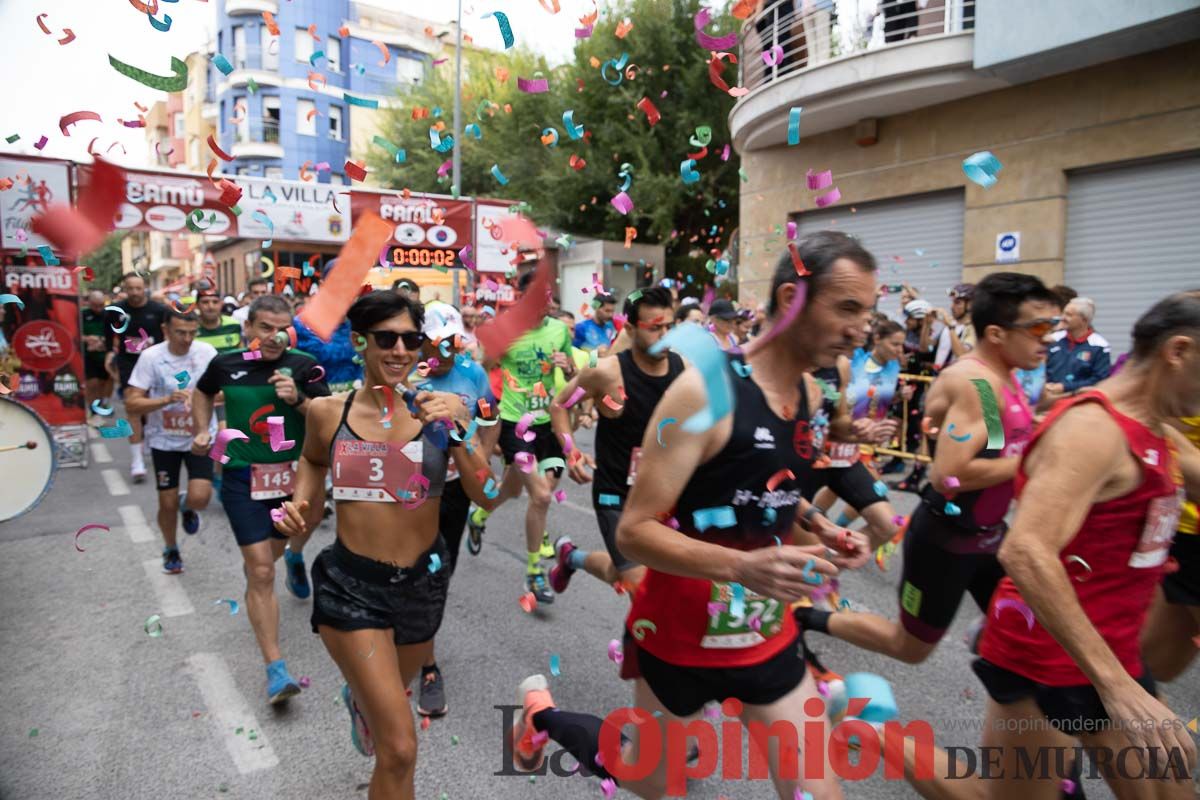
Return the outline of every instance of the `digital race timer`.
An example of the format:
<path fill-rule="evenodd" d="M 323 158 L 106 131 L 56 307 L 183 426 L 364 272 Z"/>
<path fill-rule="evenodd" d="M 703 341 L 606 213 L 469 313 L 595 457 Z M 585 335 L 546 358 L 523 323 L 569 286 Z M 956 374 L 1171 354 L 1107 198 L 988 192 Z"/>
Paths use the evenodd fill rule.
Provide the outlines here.
<path fill-rule="evenodd" d="M 456 259 L 456 251 L 449 249 L 433 249 L 397 246 L 392 248 L 391 259 L 393 265 L 401 266 L 444 267 L 454 267 Z"/>

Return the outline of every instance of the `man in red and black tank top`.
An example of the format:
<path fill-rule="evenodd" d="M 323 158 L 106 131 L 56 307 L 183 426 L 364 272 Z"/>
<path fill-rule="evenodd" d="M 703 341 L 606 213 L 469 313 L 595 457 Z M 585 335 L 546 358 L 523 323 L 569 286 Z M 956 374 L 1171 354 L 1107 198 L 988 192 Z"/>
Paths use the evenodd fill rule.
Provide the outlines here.
<path fill-rule="evenodd" d="M 899 591 L 900 613 L 897 622 L 869 613 L 835 613 L 813 608 L 796 609 L 805 628 L 822 631 L 856 645 L 913 664 L 926 660 L 946 633 L 968 591 L 982 611 L 1003 573 L 996 556 L 1005 532 L 1004 518 L 1013 496 L 1013 480 L 1019 458 L 1032 433 L 1033 415 L 1011 371 L 1034 368 L 1045 358 L 1048 335 L 1058 323 L 1058 301 L 1037 277 L 1015 273 L 992 273 L 974 288 L 973 321 L 977 334 L 977 347 L 944 371 L 931 388 L 926 403 L 930 433 L 939 436 L 928 486 L 911 518 L 903 543 L 904 557 Z"/>
<path fill-rule="evenodd" d="M 659 343 L 678 351 L 693 363 L 667 390 L 646 428 L 638 474 L 617 529 L 620 551 L 647 567 L 626 622 L 622 676 L 633 680 L 635 705 L 665 726 L 697 713 L 707 701 L 722 701 L 727 715 L 785 729 L 812 714 L 806 701 L 822 706 L 814 680 L 805 668 L 798 628 L 786 607 L 817 590 L 841 567 L 858 567 L 870 560 L 866 536 L 835 527 L 804 500 L 814 456 L 811 416 L 820 405 L 820 391 L 808 372 L 850 352 L 874 301 L 874 258 L 855 240 L 840 232 L 813 233 L 797 243 L 804 276 L 786 253 L 772 277 L 771 327 L 746 354 L 721 352 L 706 333 L 694 326 L 682 325 Z M 510 738 L 513 763 L 523 770 L 539 767 L 547 737 L 559 743 L 589 770 L 644 798 L 686 790 L 680 766 L 643 752 L 636 731 L 620 750 L 597 757 L 605 724 L 601 717 L 555 709 L 545 678 L 535 674 L 520 684 L 517 697 L 525 709 Z M 817 800 L 836 800 L 843 795 L 827 762 L 821 775 L 798 775 L 797 745 L 780 742 L 766 749 L 776 791 L 787 800 L 806 790 Z M 790 543 L 801 523 L 822 543 L 813 547 Z M 618 768 L 618 762 L 640 764 L 639 777 Z M 657 442 L 658 424 L 665 425 L 663 446 Z M 605 741 L 618 743 L 616 726 Z"/>
<path fill-rule="evenodd" d="M 1037 755 L 1036 748 L 1082 742 L 1117 797 L 1192 798 L 1196 748 L 1180 719 L 1154 696 L 1154 682 L 1139 658 L 1139 633 L 1165 567 L 1183 496 L 1200 496 L 1200 454 L 1167 420 L 1200 412 L 1200 291 L 1173 295 L 1158 303 L 1134 324 L 1132 356 L 1123 370 L 1090 391 L 1057 405 L 1035 433 L 1021 461 L 1016 483 L 1019 497 L 1014 523 L 998 556 L 1007 573 L 994 593 L 974 669 L 990 695 L 983 745 L 999 750 L 1001 779 L 984 783 L 990 797 L 1053 797 L 1063 776 L 1050 775 L 1040 781 L 1019 767 Z M 946 781 L 926 796 L 979 798 L 980 786 L 968 781 Z"/>

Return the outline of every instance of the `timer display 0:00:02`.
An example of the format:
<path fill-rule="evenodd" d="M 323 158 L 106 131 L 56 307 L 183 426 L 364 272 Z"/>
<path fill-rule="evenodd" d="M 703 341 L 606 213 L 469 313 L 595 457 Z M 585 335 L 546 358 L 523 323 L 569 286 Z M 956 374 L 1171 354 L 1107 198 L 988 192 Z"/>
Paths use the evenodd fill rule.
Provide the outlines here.
<path fill-rule="evenodd" d="M 437 249 L 415 248 L 394 247 L 392 251 L 392 264 L 397 265 L 424 266 L 442 266 L 449 267 L 454 266 L 456 259 L 456 251 L 449 249 Z"/>

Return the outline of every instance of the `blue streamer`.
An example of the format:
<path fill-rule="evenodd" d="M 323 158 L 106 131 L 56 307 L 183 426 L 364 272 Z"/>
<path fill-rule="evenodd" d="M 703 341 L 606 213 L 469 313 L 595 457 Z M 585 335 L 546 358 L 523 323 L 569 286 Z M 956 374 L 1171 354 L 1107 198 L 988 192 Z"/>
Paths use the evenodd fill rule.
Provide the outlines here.
<path fill-rule="evenodd" d="M 506 185 L 509 183 L 509 179 L 503 175 L 498 165 L 499 164 L 493 164 L 490 171 L 493 177 L 502 185 Z"/>
<path fill-rule="evenodd" d="M 496 18 L 504 44 L 504 48 L 508 49 L 513 47 L 515 41 L 507 15 L 499 10 L 482 15 L 484 20 L 490 16 Z"/>
<path fill-rule="evenodd" d="M 726 368 L 727 358 L 711 335 L 698 325 L 682 325 L 675 328 L 651 348 L 651 353 L 656 354 L 668 348 L 690 360 L 700 372 L 705 382 L 708 402 L 706 407 L 683 423 L 682 428 L 688 432 L 695 433 L 707 430 L 718 421 L 732 412 L 734 405 L 730 375 Z"/>
<path fill-rule="evenodd" d="M 802 107 L 792 107 L 789 111 L 788 119 L 787 138 L 787 142 L 789 146 L 793 146 L 799 143 L 800 137 L 800 120 Z"/>
<path fill-rule="evenodd" d="M 575 124 L 573 117 L 574 111 L 572 109 L 564 112 L 562 118 L 564 126 L 569 136 L 573 140 L 578 140 L 582 138 L 584 133 L 584 126 Z"/>
<path fill-rule="evenodd" d="M 722 528 L 736 527 L 737 523 L 735 511 L 732 506 L 726 506 L 698 509 L 693 512 L 693 520 L 696 528 L 700 533 L 711 527 Z"/>

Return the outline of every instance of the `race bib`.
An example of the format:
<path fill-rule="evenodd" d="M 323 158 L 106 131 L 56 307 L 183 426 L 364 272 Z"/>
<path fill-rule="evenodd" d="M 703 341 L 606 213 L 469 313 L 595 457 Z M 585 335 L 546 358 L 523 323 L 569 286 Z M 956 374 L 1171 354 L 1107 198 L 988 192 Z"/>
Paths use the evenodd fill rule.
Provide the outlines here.
<path fill-rule="evenodd" d="M 163 433 L 168 436 L 189 437 L 193 437 L 193 418 L 191 412 L 185 409 L 174 410 L 169 408 L 161 411 Z"/>
<path fill-rule="evenodd" d="M 708 605 L 708 626 L 700 647 L 711 649 L 737 649 L 751 647 L 761 644 L 781 632 L 783 626 L 781 612 L 788 611 L 779 601 L 761 596 L 749 590 L 743 592 L 742 603 L 735 605 L 732 584 L 714 582 L 711 587 L 710 601 Z"/>
<path fill-rule="evenodd" d="M 1186 498 L 1184 489 L 1180 487 L 1174 495 L 1157 497 L 1150 502 L 1147 510 L 1146 521 L 1137 546 L 1130 556 L 1128 566 L 1135 568 L 1150 568 L 1159 566 L 1166 561 L 1178 524 L 1183 504 Z"/>
<path fill-rule="evenodd" d="M 836 442 L 831 441 L 827 443 L 827 448 L 830 460 L 829 467 L 849 467 L 859 460 L 860 454 L 860 447 L 858 443 Z"/>
<path fill-rule="evenodd" d="M 372 502 L 398 502 L 406 498 L 404 492 L 415 491 L 418 487 L 410 482 L 414 475 L 420 474 L 423 460 L 423 439 L 419 438 L 404 445 L 356 440 L 338 440 L 335 444 L 333 462 L 333 499 Z"/>
<path fill-rule="evenodd" d="M 293 495 L 296 461 L 267 464 L 251 464 L 251 490 L 250 495 L 252 500 L 271 500 Z"/>
<path fill-rule="evenodd" d="M 634 447 L 631 452 L 630 462 L 627 480 L 627 485 L 632 486 L 636 478 L 642 452 L 642 448 L 638 447 Z"/>
<path fill-rule="evenodd" d="M 548 394 L 544 396 L 535 395 L 531 393 L 527 402 L 527 407 L 530 412 L 546 412 L 550 406 L 551 398 Z"/>

